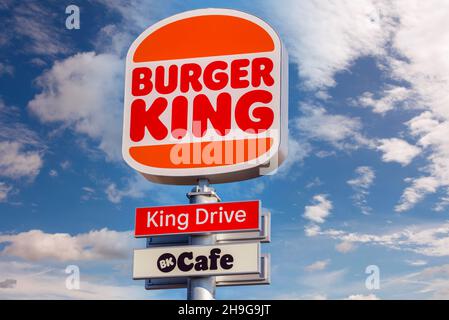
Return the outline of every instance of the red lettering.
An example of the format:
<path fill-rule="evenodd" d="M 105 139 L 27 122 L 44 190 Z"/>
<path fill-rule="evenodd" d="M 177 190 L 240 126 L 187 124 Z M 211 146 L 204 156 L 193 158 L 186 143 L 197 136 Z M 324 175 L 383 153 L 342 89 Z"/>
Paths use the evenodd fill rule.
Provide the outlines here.
<path fill-rule="evenodd" d="M 144 137 L 146 128 L 154 138 L 158 140 L 164 139 L 167 135 L 168 131 L 164 124 L 160 121 L 159 116 L 163 113 L 167 106 L 167 99 L 160 97 L 155 99 L 149 109 L 147 111 L 145 101 L 141 99 L 135 99 L 131 105 L 130 126 L 130 136 L 132 141 L 137 142 L 141 141 Z"/>
<path fill-rule="evenodd" d="M 263 90 L 253 90 L 242 95 L 236 105 L 235 112 L 235 116 L 236 122 L 240 129 L 252 133 L 259 133 L 268 129 L 273 122 L 274 116 L 274 112 L 270 107 L 264 106 L 259 106 L 254 108 L 252 114 L 253 119 L 258 117 L 259 121 L 253 121 L 250 116 L 250 107 L 256 102 L 268 104 L 272 101 L 272 95 L 270 92 Z"/>
<path fill-rule="evenodd" d="M 181 70 L 180 75 L 181 79 L 180 84 L 181 92 L 186 93 L 184 92 L 188 92 L 191 86 L 193 90 L 198 92 L 202 90 L 202 86 L 199 80 L 202 71 L 200 65 L 193 63 L 188 63 L 190 64 L 185 64 L 181 66 Z"/>
<path fill-rule="evenodd" d="M 216 110 L 214 109 L 207 96 L 203 94 L 200 94 L 194 98 L 193 107 L 193 134 L 197 137 L 202 137 L 205 133 L 207 129 L 208 121 L 210 121 L 215 130 L 219 135 L 224 136 L 231 127 L 231 96 L 227 93 L 220 93 L 217 98 Z"/>
<path fill-rule="evenodd" d="M 182 96 L 178 96 L 174 98 L 172 105 L 171 127 L 171 131 L 173 138 L 180 139 L 186 135 L 187 129 L 188 104 L 187 97 Z"/>
<path fill-rule="evenodd" d="M 155 88 L 158 93 L 163 94 L 170 94 L 176 89 L 178 81 L 177 77 L 178 75 L 178 67 L 175 65 L 171 65 L 168 70 L 168 82 L 165 78 L 165 68 L 162 66 L 158 66 L 155 71 Z"/>
<path fill-rule="evenodd" d="M 273 63 L 271 59 L 263 57 L 255 58 L 252 62 L 252 87 L 259 87 L 261 83 L 262 78 L 266 86 L 271 86 L 274 84 L 274 80 L 271 75 L 273 68 Z"/>
<path fill-rule="evenodd" d="M 132 142 L 140 142 L 148 133 L 155 140 L 165 140 L 169 134 L 176 139 L 183 139 L 187 134 L 188 129 L 195 137 L 203 137 L 208 128 L 213 128 L 219 136 L 224 136 L 231 128 L 231 123 L 235 123 L 244 132 L 256 134 L 268 130 L 274 122 L 274 112 L 271 105 L 273 100 L 272 93 L 268 90 L 254 89 L 274 86 L 275 82 L 273 76 L 274 62 L 268 57 L 259 57 L 251 59 L 236 59 L 231 62 L 219 60 L 210 62 L 202 66 L 197 63 L 162 65 L 151 67 L 137 67 L 132 72 L 132 80 L 131 93 L 135 98 L 130 107 L 130 137 Z M 169 116 L 163 123 L 161 119 L 163 112 L 170 112 Z M 241 97 L 236 101 L 232 101 L 231 94 L 237 94 Z M 149 96 L 145 100 L 138 96 Z M 212 90 L 217 93 L 210 94 Z M 188 98 L 185 93 L 190 93 Z"/>
<path fill-rule="evenodd" d="M 214 74 L 215 71 L 220 70 L 226 70 L 228 66 L 227 62 L 221 61 L 215 61 L 207 65 L 204 71 L 203 79 L 206 87 L 212 90 L 220 90 L 224 88 L 227 84 L 229 80 L 228 76 L 226 72 L 217 72 Z"/>
<path fill-rule="evenodd" d="M 132 73 L 132 95 L 135 96 L 139 96 L 148 95 L 151 91 L 153 87 L 153 85 L 151 81 L 151 78 L 152 74 L 151 69 L 142 67 L 138 67 L 140 68 L 135 68 Z"/>
<path fill-rule="evenodd" d="M 249 86 L 249 81 L 245 79 L 242 79 L 242 77 L 246 77 L 248 75 L 248 71 L 242 68 L 246 68 L 249 64 L 249 60 L 247 59 L 238 59 L 231 62 L 231 87 L 235 89 L 238 88 L 245 88 Z"/>

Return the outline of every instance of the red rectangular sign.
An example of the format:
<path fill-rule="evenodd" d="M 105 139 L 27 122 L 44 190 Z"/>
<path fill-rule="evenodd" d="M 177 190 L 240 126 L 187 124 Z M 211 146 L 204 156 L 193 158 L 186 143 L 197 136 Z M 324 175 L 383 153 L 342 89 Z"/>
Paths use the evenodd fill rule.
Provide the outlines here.
<path fill-rule="evenodd" d="M 182 205 L 140 208 L 136 208 L 135 237 L 145 237 L 159 235 L 179 234 L 208 233 L 252 231 L 259 230 L 260 201 L 256 200 L 254 201 L 232 202 L 224 202 L 201 204 Z"/>

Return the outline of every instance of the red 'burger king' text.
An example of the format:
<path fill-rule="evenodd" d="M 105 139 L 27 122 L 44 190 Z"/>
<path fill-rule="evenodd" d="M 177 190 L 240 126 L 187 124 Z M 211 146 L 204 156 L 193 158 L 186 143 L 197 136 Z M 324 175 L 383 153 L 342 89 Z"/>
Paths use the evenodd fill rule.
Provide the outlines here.
<path fill-rule="evenodd" d="M 274 113 L 270 105 L 274 97 L 269 89 L 276 83 L 272 75 L 273 69 L 273 61 L 267 57 L 258 57 L 249 59 L 227 59 L 194 63 L 187 62 L 183 64 L 168 63 L 158 64 L 147 63 L 135 66 L 131 75 L 131 91 L 133 98 L 130 107 L 130 137 L 133 142 L 138 142 L 144 139 L 147 131 L 154 140 L 163 140 L 167 138 L 182 139 L 189 132 L 195 137 L 203 137 L 207 129 L 212 126 L 216 133 L 221 136 L 225 136 L 233 127 L 238 127 L 241 131 L 254 134 L 260 133 L 269 129 L 273 123 Z M 162 115 L 166 113 L 171 115 L 167 118 Z"/>

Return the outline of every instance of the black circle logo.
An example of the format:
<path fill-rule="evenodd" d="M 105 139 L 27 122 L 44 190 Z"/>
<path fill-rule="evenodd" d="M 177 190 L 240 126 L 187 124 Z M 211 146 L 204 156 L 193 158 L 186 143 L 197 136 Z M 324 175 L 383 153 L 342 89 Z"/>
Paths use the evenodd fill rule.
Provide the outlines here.
<path fill-rule="evenodd" d="M 165 273 L 170 272 L 176 267 L 176 260 L 175 256 L 169 253 L 164 253 L 158 258 L 157 262 L 157 266 L 160 271 Z"/>

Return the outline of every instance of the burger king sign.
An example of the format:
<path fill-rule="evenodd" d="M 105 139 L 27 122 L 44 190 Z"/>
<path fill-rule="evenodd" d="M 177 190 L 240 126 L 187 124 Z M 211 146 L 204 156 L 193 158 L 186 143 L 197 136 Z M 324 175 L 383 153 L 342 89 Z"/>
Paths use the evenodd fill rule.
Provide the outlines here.
<path fill-rule="evenodd" d="M 288 67 L 287 54 L 278 36 L 270 26 L 259 18 L 239 11 L 223 9 L 202 9 L 182 13 L 163 20 L 148 28 L 132 44 L 127 54 L 124 108 L 123 143 L 123 157 L 128 164 L 151 181 L 173 184 L 195 184 L 199 178 L 207 178 L 212 184 L 248 179 L 272 172 L 286 158 L 288 133 L 287 122 L 287 95 Z"/>

